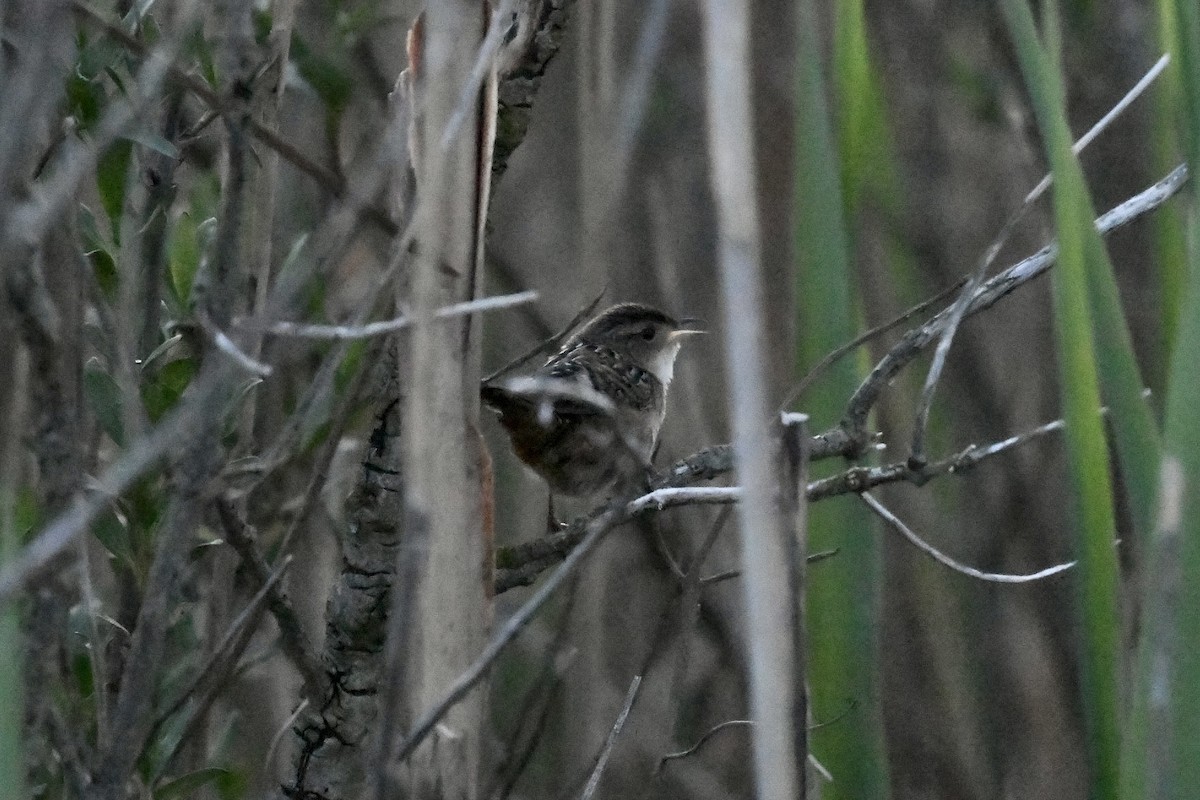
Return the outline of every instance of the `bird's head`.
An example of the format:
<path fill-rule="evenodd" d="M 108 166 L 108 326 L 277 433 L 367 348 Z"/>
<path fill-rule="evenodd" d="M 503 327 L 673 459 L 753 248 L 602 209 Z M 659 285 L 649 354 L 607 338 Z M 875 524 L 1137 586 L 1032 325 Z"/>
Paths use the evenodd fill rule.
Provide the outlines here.
<path fill-rule="evenodd" d="M 688 336 L 705 332 L 699 320 L 688 318 L 678 320 L 653 307 L 635 303 L 625 303 L 610 307 L 585 324 L 568 343 L 568 348 L 580 342 L 609 348 L 628 356 L 637 364 L 652 373 L 666 387 L 672 379 L 674 362 L 684 339 Z"/>

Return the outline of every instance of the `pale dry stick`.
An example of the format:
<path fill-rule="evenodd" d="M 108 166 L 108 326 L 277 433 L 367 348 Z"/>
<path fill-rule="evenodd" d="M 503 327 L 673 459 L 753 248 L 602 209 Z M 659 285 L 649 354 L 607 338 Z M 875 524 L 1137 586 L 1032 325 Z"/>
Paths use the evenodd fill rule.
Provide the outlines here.
<path fill-rule="evenodd" d="M 1072 561 L 1060 564 L 1029 574 L 1013 574 L 985 572 L 963 564 L 946 555 L 923 540 L 868 492 L 863 492 L 858 495 L 868 507 L 909 542 L 936 561 L 956 572 L 984 581 L 1010 584 L 1031 582 L 1044 579 L 1065 571 L 1075 566 L 1076 562 Z"/>
<path fill-rule="evenodd" d="M 397 793 L 388 755 L 403 723 L 399 714 L 386 712 L 406 701 L 411 702 L 412 686 L 420 677 L 420 664 L 413 664 L 412 655 L 420 638 L 420 622 L 417 609 L 420 582 L 429 562 L 429 525 L 424 519 L 411 519 L 406 526 L 400 546 L 396 548 L 383 647 L 383 685 L 379 692 L 379 706 L 383 710 L 369 758 L 377 765 L 373 776 L 373 785 L 367 793 L 376 800 L 386 800 Z"/>
<path fill-rule="evenodd" d="M 779 482 L 769 426 L 774 423 L 768 401 L 764 354 L 759 344 L 768 340 L 762 318 L 764 301 L 755 160 L 750 6 L 746 0 L 707 0 L 702 4 L 706 81 L 706 104 L 710 177 L 716 208 L 721 295 L 725 327 L 729 406 L 733 419 L 735 461 L 745 500 L 739 507 L 742 561 L 746 581 L 741 582 L 748 615 L 749 685 L 751 717 L 757 722 L 753 748 L 756 793 L 759 800 L 793 800 L 804 795 L 791 718 L 796 696 L 795 650 L 788 547 L 790 526 L 776 497 Z"/>
<path fill-rule="evenodd" d="M 514 28 L 516 24 L 513 0 L 502 0 L 492 12 L 484 39 L 479 45 L 475 62 L 468 78 L 462 87 L 453 110 L 447 119 L 438 144 L 442 152 L 446 153 L 469 115 L 477 108 L 480 93 L 490 72 L 494 69 L 496 58 L 507 37 L 515 32 Z M 506 17 L 510 18 L 507 24 L 502 21 Z"/>
<path fill-rule="evenodd" d="M 272 738 L 263 760 L 263 774 L 272 774 L 272 763 L 283 737 L 292 730 L 292 727 L 310 705 L 310 700 L 304 699 L 298 704 L 296 708 L 279 727 Z"/>
<path fill-rule="evenodd" d="M 279 152 L 270 150 L 258 159 L 259 169 L 250 176 L 251 202 L 246 214 L 248 272 L 254 279 L 254 291 L 249 307 L 251 317 L 264 314 L 269 301 L 273 275 L 274 241 L 273 230 L 276 216 L 280 160 Z M 298 0 L 271 0 L 271 28 L 266 40 L 267 55 L 258 72 L 250 83 L 254 88 L 248 118 L 256 118 L 264 128 L 278 131 L 281 108 L 287 92 L 288 65 Z M 262 439 L 264 426 L 269 424 L 257 413 L 264 394 L 256 391 L 249 394 L 239 413 L 239 445 L 243 452 L 254 449 Z M 245 348 L 252 361 L 261 362 L 263 350 L 263 337 L 251 337 Z"/>
<path fill-rule="evenodd" d="M 599 758 L 580 796 L 580 800 L 590 800 L 595 794 L 608 763 L 617 740 L 621 734 L 641 687 L 643 675 L 636 675 L 631 682 L 622 708 L 607 737 Z"/>
<path fill-rule="evenodd" d="M 202 310 L 198 309 L 197 314 L 201 327 L 209 337 L 215 348 L 230 358 L 241 369 L 260 378 L 269 377 L 273 371 L 273 367 L 256 359 L 242 349 L 210 319 L 209 315 Z"/>
<path fill-rule="evenodd" d="M 282 321 L 267 325 L 267 332 L 276 335 L 328 340 L 359 340 L 392 333 L 409 327 L 415 322 L 410 315 L 402 315 L 389 320 L 373 322 L 360 325 L 326 325 Z M 521 292 L 484 298 L 456 303 L 436 310 L 433 315 L 435 319 L 447 319 L 470 314 L 510 308 L 534 302 L 539 298 L 538 291 L 529 290 Z"/>
<path fill-rule="evenodd" d="M 401 376 L 406 388 L 401 410 L 405 537 L 420 529 L 429 547 L 413 564 L 411 603 L 403 610 L 411 641 L 418 631 L 421 645 L 407 662 L 412 672 L 401 672 L 404 659 L 386 659 L 382 676 L 395 689 L 390 700 L 380 702 L 378 729 L 386 731 L 375 775 L 380 789 L 386 785 L 392 726 L 400 730 L 406 713 L 438 700 L 455 674 L 471 666 L 488 639 L 486 625 L 493 598 L 480 567 L 492 553 L 486 537 L 478 451 L 480 320 L 471 314 L 450 325 L 433 317 L 441 306 L 478 299 L 482 292 L 482 254 L 490 184 L 495 105 L 494 80 L 489 69 L 488 85 L 462 127 L 469 135 L 452 136 L 441 146 L 455 103 L 471 80 L 474 47 L 487 35 L 478 3 L 460 0 L 428 5 L 424 14 L 421 59 L 412 64 L 417 142 L 429 145 L 412 153 L 419 200 L 413 219 L 420 246 L 415 254 L 409 298 L 414 322 Z M 457 738 L 453 759 L 438 747 L 421 748 L 408 765 L 418 783 L 437 782 L 445 793 L 474 795 L 478 790 L 484 738 L 484 693 L 467 693 L 449 714 Z"/>
<path fill-rule="evenodd" d="M 951 307 L 934 354 L 919 400 L 913 428 L 910 462 L 918 469 L 926 463 L 925 438 L 935 392 L 941 378 L 951 345 L 970 303 L 1002 248 L 1033 204 L 1051 184 L 1052 175 L 1047 174 L 1007 219 L 962 289 L 959 297 Z M 1120 101 L 1073 145 L 1073 152 L 1077 155 L 1106 128 L 1139 96 L 1165 68 L 1169 62 L 1169 56 L 1164 55 Z"/>

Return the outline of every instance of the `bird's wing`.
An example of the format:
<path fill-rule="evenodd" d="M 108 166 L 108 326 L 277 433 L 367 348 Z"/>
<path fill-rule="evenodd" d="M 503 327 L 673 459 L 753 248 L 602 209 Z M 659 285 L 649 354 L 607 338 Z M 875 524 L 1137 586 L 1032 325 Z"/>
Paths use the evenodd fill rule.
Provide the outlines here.
<path fill-rule="evenodd" d="M 552 378 L 582 382 L 580 378 L 586 378 L 592 389 L 616 405 L 643 408 L 653 404 L 657 392 L 661 392 L 661 386 L 653 375 L 626 357 L 609 348 L 578 342 L 572 347 L 559 353 L 548 361 L 536 374 Z"/>
<path fill-rule="evenodd" d="M 534 376 L 510 379 L 498 385 L 486 385 L 481 388 L 481 400 L 505 417 L 516 420 L 538 416 L 542 427 L 549 427 L 551 417 L 563 420 L 586 417 L 611 416 L 613 409 L 613 403 L 593 387 L 582 381 L 565 377 L 534 375 Z"/>

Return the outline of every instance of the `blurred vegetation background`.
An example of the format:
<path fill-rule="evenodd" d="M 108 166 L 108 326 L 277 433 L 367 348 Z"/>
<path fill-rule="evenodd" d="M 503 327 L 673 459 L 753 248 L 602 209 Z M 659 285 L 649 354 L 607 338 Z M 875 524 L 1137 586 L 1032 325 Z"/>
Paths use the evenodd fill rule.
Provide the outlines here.
<path fill-rule="evenodd" d="M 406 311 L 408 281 L 389 268 L 409 252 L 389 93 L 406 63 L 404 40 L 420 6 L 406 0 L 336 0 L 76 2 L 10 0 L 0 4 L 4 28 L 0 152 L 5 290 L 0 365 L 0 527 L 8 572 L 1 574 L 0 783 L 15 797 L 274 798 L 297 778 L 295 723 L 304 682 L 216 501 L 229 500 L 276 571 L 305 638 L 319 650 L 371 433 L 396 389 L 394 360 L 382 344 L 267 336 L 247 354 L 271 373 L 215 368 L 214 334 L 245 316 L 342 324 Z M 799 379 L 833 349 L 968 276 L 1053 161 L 1015 23 L 998 5 L 930 0 L 751 1 L 754 122 L 771 401 L 782 406 Z M 1166 763 L 1182 764 L 1195 708 L 1183 701 L 1160 717 L 1134 710 L 1147 673 L 1136 657 L 1156 588 L 1178 590 L 1165 640 L 1187 650 L 1188 561 L 1163 560 L 1125 487 L 1131 462 L 1101 440 L 1100 478 L 1115 496 L 1111 613 L 1098 621 L 1080 607 L 1089 571 L 1026 584 L 985 583 L 943 568 L 882 527 L 851 494 L 812 506 L 808 550 L 837 552 L 808 569 L 807 620 L 812 753 L 834 780 L 809 779 L 823 798 L 1115 797 L 1099 777 L 1095 708 L 1117 708 L 1125 781 L 1155 719 L 1172 731 Z M 708 320 L 712 335 L 688 344 L 678 364 L 657 466 L 730 439 L 705 100 L 704 3 L 687 0 L 560 2 L 566 32 L 536 94 L 527 134 L 493 187 L 483 259 L 485 295 L 537 290 L 538 302 L 484 315 L 484 374 L 549 336 L 599 294 Z M 744 600 L 737 578 L 712 582 L 683 610 L 672 564 L 688 564 L 713 526 L 722 528 L 701 570 L 709 576 L 739 567 L 738 537 L 726 510 L 700 506 L 640 518 L 609 538 L 491 671 L 480 778 L 470 797 L 578 797 L 637 674 L 645 680 L 599 786 L 599 797 L 753 797 L 750 728 L 723 727 L 688 757 L 662 762 L 723 722 L 748 717 Z M 1196 10 L 1185 0 L 1079 0 L 1037 9 L 1044 50 L 1061 69 L 1066 119 L 1076 138 L 1114 105 L 1166 51 L 1175 56 L 1166 73 L 1079 156 L 1092 206 L 1101 212 L 1152 185 L 1184 159 L 1200 125 Z M 981 570 L 1022 574 L 1081 557 L 1078 473 L 1062 436 L 1043 436 L 958 475 L 880 488 L 876 496 L 934 546 Z M 937 391 L 927 438 L 931 460 L 1029 430 L 1066 414 L 1060 286 L 1043 276 L 961 325 Z M 1192 346 L 1188 260 L 1190 199 L 1181 197 L 1105 239 L 1124 318 L 1156 426 L 1183 454 L 1187 509 L 1200 497 L 1188 437 Z M 514 458 L 498 425 L 481 423 L 495 472 L 495 543 L 502 547 L 543 535 L 547 489 Z M 810 413 L 814 433 L 839 424 L 853 390 L 903 333 L 954 297 L 856 349 L 787 406 Z M 905 461 L 930 352 L 889 384 L 870 421 L 880 443 L 860 463 Z M 997 256 L 991 275 L 1055 240 L 1065 214 L 1052 190 L 1030 208 Z M 175 570 L 141 697 L 123 700 L 122 669 L 167 569 Z M 85 533 L 30 570 L 31 549 L 82 506 L 91 502 Z M 1116 637 L 1109 665 L 1118 682 L 1105 697 L 1085 668 L 1097 625 Z M 209 423 L 154 438 L 190 397 L 203 400 Z M 220 444 L 196 482 L 181 479 L 198 440 Z M 496 625 L 530 596 L 519 588 L 495 598 Z M 1129 796 L 1187 796 L 1184 770 L 1173 781 Z M 159 564 L 173 534 L 187 547 L 170 567 Z M 108 774 L 125 735 L 128 775 Z M 247 181 L 239 208 L 229 207 L 233 180 Z M 817 477 L 846 469 L 841 461 L 813 466 Z"/>

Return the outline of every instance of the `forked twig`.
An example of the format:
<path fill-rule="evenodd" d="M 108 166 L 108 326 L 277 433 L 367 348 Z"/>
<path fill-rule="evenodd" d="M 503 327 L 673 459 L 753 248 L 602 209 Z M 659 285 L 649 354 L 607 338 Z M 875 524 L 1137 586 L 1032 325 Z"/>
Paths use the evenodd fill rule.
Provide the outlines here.
<path fill-rule="evenodd" d="M 952 342 L 972 300 L 1003 246 L 1033 204 L 1051 184 L 1052 175 L 1047 174 L 1008 218 L 963 287 L 958 298 L 950 308 L 921 393 L 915 418 L 909 462 L 917 470 L 926 464 L 925 438 L 935 392 L 940 381 Z M 1165 68 L 1170 56 L 1164 55 L 1122 99 L 1073 145 L 1073 153 L 1078 154 L 1092 141 L 1136 99 Z"/>

